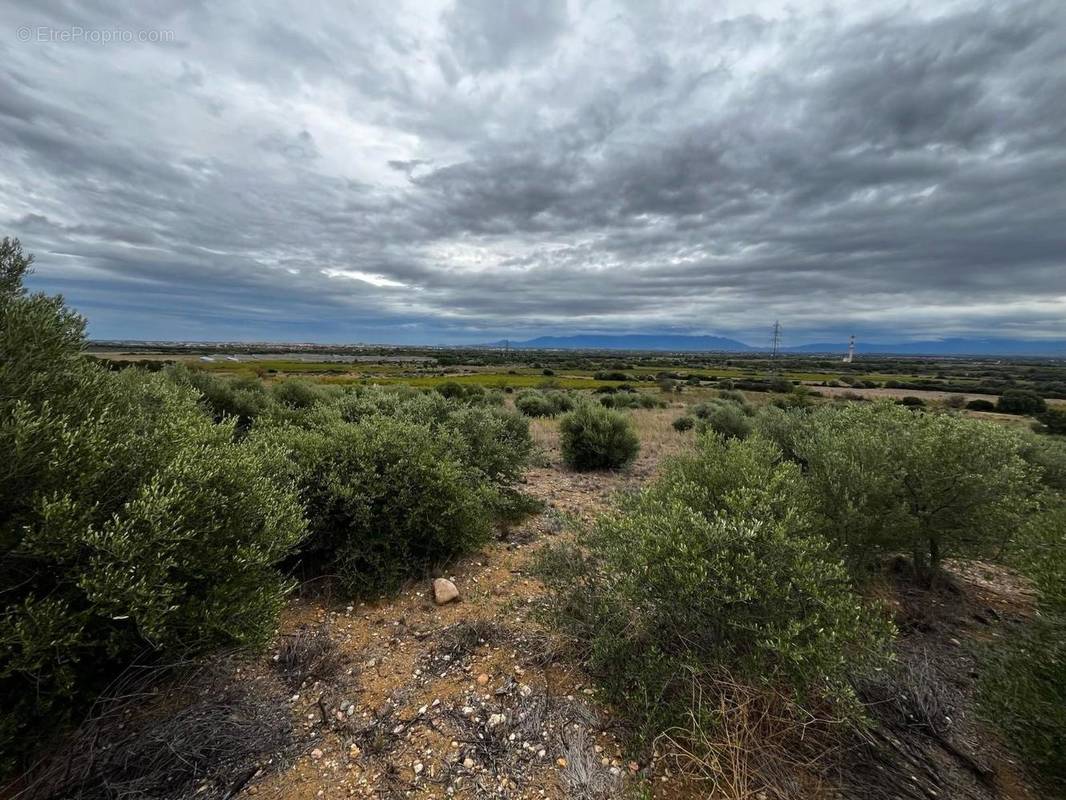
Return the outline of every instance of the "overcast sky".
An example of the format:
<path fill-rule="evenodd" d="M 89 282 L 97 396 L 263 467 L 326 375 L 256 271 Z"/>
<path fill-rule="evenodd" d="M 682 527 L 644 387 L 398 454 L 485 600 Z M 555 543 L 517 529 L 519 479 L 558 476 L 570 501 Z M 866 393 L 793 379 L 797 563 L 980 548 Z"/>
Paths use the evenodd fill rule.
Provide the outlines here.
<path fill-rule="evenodd" d="M 772 320 L 780 317 L 790 344 L 857 334 L 881 341 L 964 335 L 1066 339 L 1066 0 L 807 1 L 497 0 L 349 2 L 329 12 L 316 2 L 7 2 L 0 21 L 0 233 L 19 237 L 37 256 L 36 288 L 61 292 L 88 318 L 95 337 L 426 342 L 455 342 L 585 331 L 721 333 L 763 344 Z"/>

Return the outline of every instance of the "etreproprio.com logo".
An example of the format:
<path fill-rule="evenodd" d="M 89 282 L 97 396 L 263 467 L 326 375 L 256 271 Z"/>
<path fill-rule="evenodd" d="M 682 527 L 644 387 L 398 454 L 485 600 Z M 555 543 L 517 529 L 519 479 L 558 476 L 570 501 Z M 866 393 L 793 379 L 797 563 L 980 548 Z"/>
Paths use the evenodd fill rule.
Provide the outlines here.
<path fill-rule="evenodd" d="M 175 41 L 175 32 L 171 30 L 159 29 L 89 28 L 78 26 L 63 27 L 41 26 L 20 26 L 16 32 L 17 39 L 21 42 L 48 43 L 126 44 L 141 43 L 166 43 Z"/>

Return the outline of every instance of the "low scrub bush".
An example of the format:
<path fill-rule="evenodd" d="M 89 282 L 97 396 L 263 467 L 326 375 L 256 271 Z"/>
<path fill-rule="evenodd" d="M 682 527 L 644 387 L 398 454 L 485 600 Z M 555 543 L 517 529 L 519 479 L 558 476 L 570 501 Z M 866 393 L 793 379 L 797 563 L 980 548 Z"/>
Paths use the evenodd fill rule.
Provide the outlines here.
<path fill-rule="evenodd" d="M 324 400 L 327 392 L 321 387 L 300 379 L 288 379 L 272 386 L 272 397 L 278 402 L 288 407 L 298 409 L 309 408 Z"/>
<path fill-rule="evenodd" d="M 983 399 L 975 399 L 965 403 L 965 408 L 972 411 L 985 412 L 991 412 L 996 410 L 996 405 L 991 401 Z"/>
<path fill-rule="evenodd" d="M 367 386 L 354 389 L 300 412 L 272 412 L 260 419 L 259 428 L 263 430 L 289 425 L 306 429 L 324 429 L 347 423 L 361 423 L 383 418 L 401 419 L 427 426 L 439 434 L 450 449 L 450 455 L 472 469 L 478 480 L 502 488 L 514 485 L 528 462 L 532 447 L 528 420 L 521 415 L 491 404 L 472 403 L 467 399 L 447 398 L 435 391 L 419 392 L 408 387 L 387 387 Z"/>
<path fill-rule="evenodd" d="M 1066 795 L 1066 763 L 1061 755 L 1066 751 L 1066 718 L 1061 711 L 1066 705 L 1066 501 L 1061 494 L 1049 494 L 1043 511 L 1030 519 L 1022 528 L 1009 556 L 1011 564 L 1032 580 L 1039 593 L 1040 614 L 1014 636 L 985 649 L 987 668 L 982 670 L 979 692 L 982 716 L 1001 731 L 1035 777 L 1052 796 Z"/>
<path fill-rule="evenodd" d="M 1048 433 L 1059 436 L 1066 436 L 1066 407 L 1062 406 L 1052 407 L 1039 416 L 1039 421 Z"/>
<path fill-rule="evenodd" d="M 1006 389 L 997 400 L 996 409 L 1002 413 L 1019 414 L 1040 414 L 1048 409 L 1045 400 L 1034 391 L 1023 389 Z"/>
<path fill-rule="evenodd" d="M 489 539 L 491 520 L 489 510 L 494 496 L 476 469 L 459 460 L 465 445 L 453 434 L 402 418 L 373 417 L 354 423 L 324 424 L 308 430 L 285 425 L 253 435 L 255 445 L 280 449 L 289 454 L 293 474 L 307 511 L 309 534 L 301 546 L 300 559 L 313 574 L 334 574 L 346 592 L 362 597 L 398 589 L 402 581 L 454 555 L 478 547 Z"/>
<path fill-rule="evenodd" d="M 478 404 L 485 402 L 496 402 L 494 394 L 483 387 L 473 383 L 461 383 L 454 381 L 448 381 L 437 386 L 434 391 L 441 396 L 451 400 L 455 400 L 467 403 Z"/>
<path fill-rule="evenodd" d="M 621 391 L 600 396 L 600 404 L 607 408 L 618 409 L 646 409 L 663 408 L 666 404 L 661 400 L 643 392 L 635 391 Z"/>
<path fill-rule="evenodd" d="M 989 554 L 1002 548 L 1032 505 L 1032 486 L 1039 475 L 1023 458 L 1023 439 L 1011 430 L 955 415 L 916 413 L 892 403 L 879 403 L 825 407 L 808 415 L 791 430 L 787 446 L 806 468 L 807 482 L 817 506 L 822 533 L 838 544 L 849 563 L 858 568 L 873 565 L 881 554 L 902 550 L 912 554 L 919 579 L 928 583 L 942 558 L 950 554 L 969 555 Z"/>
<path fill-rule="evenodd" d="M 692 429 L 696 426 L 696 421 L 694 417 L 685 415 L 675 419 L 672 423 L 673 430 L 680 432 L 684 432 Z"/>
<path fill-rule="evenodd" d="M 662 504 L 678 501 L 705 514 L 709 519 L 724 510 L 761 518 L 789 520 L 789 528 L 801 532 L 813 530 L 809 498 L 798 466 L 784 460 L 781 450 L 771 441 L 757 436 L 743 441 L 706 432 L 698 438 L 695 453 L 673 458 L 656 482 L 646 490 L 646 495 Z"/>
<path fill-rule="evenodd" d="M 40 737 L 26 728 L 48 718 L 56 731 L 126 666 L 160 653 L 199 654 L 216 648 L 260 644 L 270 637 L 287 585 L 275 568 L 304 534 L 304 521 L 293 490 L 280 475 L 277 451 L 235 444 L 232 425 L 214 425 L 197 404 L 197 393 L 160 375 L 133 370 L 111 373 L 81 357 L 83 322 L 57 299 L 25 294 L 20 287 L 0 296 L 0 438 L 0 584 L 5 587 L 0 615 L 0 750 L 10 758 Z"/>
<path fill-rule="evenodd" d="M 815 398 L 820 394 L 802 385 L 796 385 L 788 392 L 782 396 L 776 398 L 772 401 L 774 406 L 787 410 L 792 409 L 807 409 L 813 407 Z"/>
<path fill-rule="evenodd" d="M 700 420 L 699 430 L 704 431 L 711 431 L 724 437 L 742 439 L 747 437 L 751 432 L 753 425 L 752 419 L 746 412 L 744 407 L 732 402 L 717 401 L 699 406 L 697 413 Z"/>
<path fill-rule="evenodd" d="M 1042 485 L 1058 492 L 1066 492 L 1066 442 L 1058 438 L 1029 433 L 1022 437 L 1020 454 L 1036 471 Z"/>
<path fill-rule="evenodd" d="M 757 438 L 744 441 L 702 437 L 697 455 L 668 466 L 662 479 L 580 534 L 576 545 L 561 545 L 545 553 L 540 568 L 550 593 L 553 620 L 572 636 L 609 700 L 625 711 L 648 737 L 698 716 L 699 727 L 714 727 L 716 718 L 693 704 L 693 685 L 709 691 L 726 674 L 746 683 L 771 687 L 815 703 L 830 699 L 854 710 L 850 677 L 880 662 L 892 630 L 882 614 L 873 612 L 854 594 L 848 572 L 824 539 L 809 533 L 812 522 L 802 503 L 801 473 L 797 465 L 783 462 L 773 444 Z"/>
<path fill-rule="evenodd" d="M 524 390 L 515 397 L 515 408 L 527 417 L 553 417 L 572 406 L 572 402 L 568 396 L 558 392 L 547 393 L 537 390 Z"/>
<path fill-rule="evenodd" d="M 798 451 L 801 438 L 805 437 L 809 424 L 808 415 L 800 410 L 787 410 L 771 405 L 762 408 L 753 420 L 753 428 L 754 432 L 774 443 L 786 459 L 798 463 L 802 467 L 806 466 Z"/>
<path fill-rule="evenodd" d="M 628 466 L 635 458 L 639 450 L 639 440 L 629 419 L 621 413 L 589 403 L 578 406 L 560 420 L 560 442 L 563 458 L 566 464 L 577 470 L 616 469 Z"/>
<path fill-rule="evenodd" d="M 433 427 L 454 437 L 453 455 L 476 472 L 482 480 L 493 486 L 503 488 L 512 486 L 518 481 L 529 460 L 533 448 L 528 421 L 521 416 L 495 407 L 461 407 L 452 409 Z"/>
<path fill-rule="evenodd" d="M 217 376 L 201 370 L 191 369 L 182 363 L 165 368 L 164 374 L 180 386 L 191 387 L 198 393 L 200 401 L 215 421 L 220 422 L 227 418 L 233 419 L 237 425 L 238 431 L 244 432 L 262 415 L 270 410 L 275 404 L 274 398 L 257 378 L 252 377 L 231 379 Z"/>

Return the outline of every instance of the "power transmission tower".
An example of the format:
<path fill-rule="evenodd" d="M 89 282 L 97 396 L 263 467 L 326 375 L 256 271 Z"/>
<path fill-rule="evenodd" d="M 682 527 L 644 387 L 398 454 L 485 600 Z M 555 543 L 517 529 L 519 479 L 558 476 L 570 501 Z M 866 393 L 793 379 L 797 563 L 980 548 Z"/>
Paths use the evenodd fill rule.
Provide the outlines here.
<path fill-rule="evenodd" d="M 774 377 L 778 375 L 780 371 L 779 360 L 782 338 L 782 329 L 779 321 L 775 320 L 771 333 L 771 349 L 769 369 L 770 376 Z"/>

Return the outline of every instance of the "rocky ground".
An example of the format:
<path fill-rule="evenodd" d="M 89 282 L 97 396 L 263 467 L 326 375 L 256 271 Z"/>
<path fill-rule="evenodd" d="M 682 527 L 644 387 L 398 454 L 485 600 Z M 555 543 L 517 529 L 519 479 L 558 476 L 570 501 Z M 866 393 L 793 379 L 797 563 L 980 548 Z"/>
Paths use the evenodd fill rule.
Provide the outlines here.
<path fill-rule="evenodd" d="M 640 460 L 626 473 L 578 474 L 561 468 L 550 422 L 538 423 L 537 437 L 543 448 L 542 465 L 529 470 L 523 490 L 545 502 L 545 512 L 502 535 L 499 541 L 447 568 L 445 578 L 458 589 L 459 597 L 440 605 L 431 582 L 421 583 L 385 602 L 348 604 L 320 599 L 294 601 L 285 615 L 275 659 L 281 659 L 286 642 L 326 637 L 338 647 L 329 676 L 307 675 L 293 691 L 290 703 L 304 747 L 290 767 L 250 782 L 242 796 L 282 798 L 413 797 L 434 798 L 611 798 L 642 789 L 654 779 L 665 789 L 672 778 L 626 756 L 612 712 L 595 704 L 585 676 L 555 656 L 556 641 L 530 618 L 540 585 L 528 572 L 533 551 L 563 532 L 565 518 L 589 520 L 606 505 L 614 492 L 637 486 L 654 472 L 663 454 L 680 450 L 685 439 L 668 427 L 676 412 L 661 410 L 644 415 L 648 443 Z"/>

